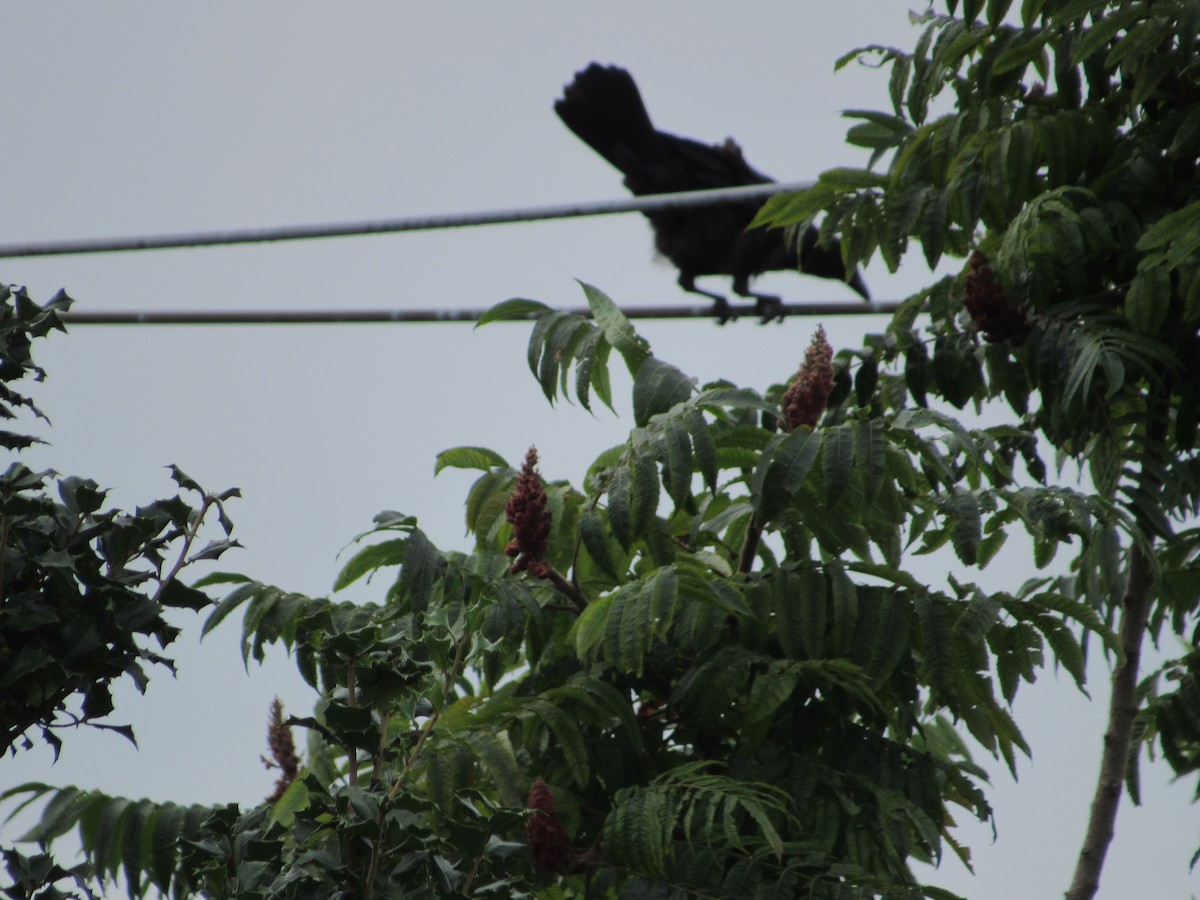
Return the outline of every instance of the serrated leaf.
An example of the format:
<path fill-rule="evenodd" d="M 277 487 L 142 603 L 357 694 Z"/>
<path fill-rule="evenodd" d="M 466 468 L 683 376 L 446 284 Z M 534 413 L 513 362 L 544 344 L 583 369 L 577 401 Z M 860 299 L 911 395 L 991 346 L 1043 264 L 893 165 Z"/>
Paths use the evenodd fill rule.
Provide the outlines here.
<path fill-rule="evenodd" d="M 1136 3 L 1124 8 L 1119 7 L 1110 14 L 1093 22 L 1083 35 L 1071 56 L 1072 64 L 1078 66 L 1088 57 L 1106 47 L 1111 39 L 1139 18 L 1143 17 L 1146 13 L 1141 3 Z M 1075 5 L 1091 7 L 1109 5 L 1088 3 Z M 1064 18 L 1061 12 L 1056 14 L 1055 19 Z"/>
<path fill-rule="evenodd" d="M 997 55 L 992 67 L 992 75 L 998 75 L 1013 70 L 1022 70 L 1037 59 L 1041 57 L 1045 51 L 1045 47 L 1052 35 L 1050 31 L 1034 32 L 1030 39 L 1014 41 Z"/>
<path fill-rule="evenodd" d="M 973 642 L 983 639 L 997 621 L 1002 607 L 1001 597 L 980 591 L 976 591 L 973 597 L 954 625 L 954 631 L 967 640 Z"/>
<path fill-rule="evenodd" d="M 830 185 L 819 182 L 811 188 L 774 195 L 766 200 L 748 227 L 783 227 L 807 223 L 818 213 L 825 209 L 837 196 L 836 190 Z"/>
<path fill-rule="evenodd" d="M 821 659 L 824 655 L 824 649 L 827 615 L 826 580 L 823 572 L 813 569 L 803 569 L 798 574 L 800 602 L 801 638 L 806 655 L 811 659 Z"/>
<path fill-rule="evenodd" d="M 631 324 L 614 302 L 602 291 L 588 283 L 580 282 L 589 306 L 597 323 L 603 331 L 608 342 L 621 354 L 631 375 L 636 376 L 641 365 L 649 356 L 649 351 L 645 341 L 637 335 Z"/>
<path fill-rule="evenodd" d="M 715 493 L 717 489 L 718 466 L 716 445 L 704 416 L 697 410 L 689 410 L 685 415 L 685 424 L 691 439 L 696 466 L 700 472 L 705 484 L 711 492 Z"/>
<path fill-rule="evenodd" d="M 488 471 L 494 467 L 508 469 L 509 465 L 503 457 L 488 448 L 468 446 L 464 446 L 446 450 L 438 454 L 435 465 L 435 475 L 447 468 L 475 469 L 484 471 Z"/>
<path fill-rule="evenodd" d="M 498 788 L 505 803 L 511 806 L 519 806 L 523 800 L 519 788 L 523 781 L 522 774 L 514 753 L 511 741 L 506 732 L 491 733 L 482 731 L 472 731 L 465 736 L 465 741 L 487 771 Z"/>
<path fill-rule="evenodd" d="M 825 431 L 822 446 L 823 455 L 822 464 L 824 480 L 826 508 L 832 510 L 836 505 L 849 486 L 854 457 L 854 433 L 851 426 L 843 425 Z"/>
<path fill-rule="evenodd" d="M 635 422 L 638 426 L 645 426 L 652 416 L 668 411 L 675 405 L 688 399 L 692 393 L 694 382 L 677 368 L 654 357 L 647 357 L 638 370 L 633 382 L 633 407 Z"/>
<path fill-rule="evenodd" d="M 407 542 L 399 579 L 399 596 L 406 598 L 416 612 L 423 612 L 431 595 L 434 582 L 441 570 L 444 562 L 440 552 L 428 539 L 420 529 L 414 528 Z"/>
<path fill-rule="evenodd" d="M 574 719 L 552 702 L 541 698 L 535 698 L 529 705 L 530 709 L 548 726 L 554 735 L 557 748 L 561 750 L 574 782 L 581 787 L 586 787 L 590 774 L 587 749 L 584 737 Z"/>
<path fill-rule="evenodd" d="M 830 582 L 830 595 L 832 615 L 830 626 L 833 656 L 850 657 L 858 622 L 858 598 L 855 585 L 841 566 L 831 566 L 828 571 Z"/>
<path fill-rule="evenodd" d="M 1128 292 L 1125 303 L 1126 313 L 1134 330 L 1141 334 L 1152 336 L 1158 335 L 1167 317 L 1171 301 L 1171 275 L 1165 268 L 1157 267 L 1144 271 L 1140 271 L 1134 278 Z"/>
<path fill-rule="evenodd" d="M 971 491 L 960 491 L 945 499 L 944 507 L 952 519 L 950 537 L 957 556 L 965 565 L 975 565 L 977 561 L 977 548 L 982 536 L 982 523 L 979 501 Z"/>
<path fill-rule="evenodd" d="M 475 328 L 497 321 L 504 321 L 516 319 L 526 319 L 550 311 L 550 307 L 543 303 L 529 299 L 513 298 L 495 305 L 481 314 L 476 323 Z"/>
<path fill-rule="evenodd" d="M 593 658 L 595 649 L 601 645 L 608 630 L 608 624 L 613 602 L 613 594 L 606 594 L 592 600 L 580 614 L 572 628 L 575 643 L 576 655 L 585 660 Z"/>
<path fill-rule="evenodd" d="M 845 190 L 853 190 L 865 188 L 883 188 L 889 183 L 889 176 L 868 169 L 840 167 L 823 171 L 819 177 L 820 181 Z M 895 131 L 888 131 L 889 137 L 894 137 Z"/>
<path fill-rule="evenodd" d="M 787 505 L 791 497 L 802 485 L 818 455 L 823 440 L 822 433 L 802 428 L 775 439 L 763 452 L 753 479 L 752 492 L 755 509 L 762 521 L 769 520 Z"/>
<path fill-rule="evenodd" d="M 950 618 L 944 605 L 936 601 L 923 591 L 913 599 L 922 639 L 925 672 L 931 687 L 937 692 L 940 700 L 944 702 L 955 695 L 955 655 Z"/>
<path fill-rule="evenodd" d="M 692 471 L 693 467 L 691 441 L 685 426 L 679 419 L 675 418 L 664 422 L 661 438 L 663 469 L 663 482 L 669 496 L 677 508 L 684 504 L 691 496 Z"/>
<path fill-rule="evenodd" d="M 176 866 L 178 841 L 186 809 L 173 803 L 167 803 L 160 807 L 154 821 L 150 850 L 152 881 L 164 894 L 168 892 Z"/>
<path fill-rule="evenodd" d="M 340 571 L 334 583 L 333 591 L 340 591 L 360 578 L 381 568 L 389 566 L 399 566 L 404 560 L 408 539 L 400 538 L 366 546 L 355 554 Z"/>
<path fill-rule="evenodd" d="M 610 539 L 600 514 L 593 509 L 586 509 L 581 516 L 579 524 L 580 538 L 585 550 L 599 569 L 614 580 L 618 580 L 622 574 L 618 572 Z"/>

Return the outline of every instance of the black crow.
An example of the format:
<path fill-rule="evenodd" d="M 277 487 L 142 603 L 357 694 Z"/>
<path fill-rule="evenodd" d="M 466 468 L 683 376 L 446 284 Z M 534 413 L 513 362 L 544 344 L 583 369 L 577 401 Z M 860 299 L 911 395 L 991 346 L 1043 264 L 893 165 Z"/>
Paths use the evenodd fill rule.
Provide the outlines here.
<path fill-rule="evenodd" d="M 731 138 L 721 145 L 710 145 L 654 129 L 632 76 L 622 68 L 592 63 L 574 77 L 554 107 L 561 120 L 580 138 L 624 174 L 624 184 L 635 196 L 769 183 L 774 180 L 748 166 L 739 147 Z M 654 228 L 656 249 L 679 269 L 678 283 L 683 289 L 715 299 L 720 320 L 730 317 L 726 298 L 696 286 L 695 278 L 706 275 L 731 275 L 733 293 L 753 299 L 766 321 L 778 312 L 780 298 L 750 291 L 750 279 L 765 271 L 790 270 L 843 281 L 866 299 L 870 296 L 857 270 L 848 279 L 837 241 L 822 247 L 816 227 L 809 225 L 797 247 L 779 229 L 746 229 L 763 202 L 752 200 L 645 213 Z"/>

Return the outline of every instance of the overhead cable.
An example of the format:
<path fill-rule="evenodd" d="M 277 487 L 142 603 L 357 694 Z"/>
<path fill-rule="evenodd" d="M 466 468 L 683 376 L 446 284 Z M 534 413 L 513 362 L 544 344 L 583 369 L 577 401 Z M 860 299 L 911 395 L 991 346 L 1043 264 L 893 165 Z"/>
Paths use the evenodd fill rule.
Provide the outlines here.
<path fill-rule="evenodd" d="M 766 198 L 779 193 L 810 188 L 812 183 L 773 183 L 740 187 L 653 195 L 634 198 L 484 212 L 409 217 L 351 222 L 194 232 L 153 236 L 135 236 L 21 243 L 0 244 L 0 258 L 119 252 L 287 241 L 412 231 L 423 231 L 495 224 L 615 214 L 635 211 L 644 212 Z"/>
<path fill-rule="evenodd" d="M 370 309 L 320 310 L 242 310 L 144 311 L 85 311 L 60 313 L 62 320 L 69 325 L 251 325 L 475 322 L 484 311 L 475 309 L 374 310 Z M 896 310 L 898 303 L 849 301 L 785 304 L 779 309 L 785 317 L 798 317 L 889 314 Z M 623 314 L 629 319 L 654 319 L 715 318 L 712 305 L 659 305 L 622 307 Z M 753 306 L 740 307 L 734 303 L 729 310 L 744 321 L 758 321 Z M 582 316 L 591 316 L 588 309 L 563 310 Z"/>

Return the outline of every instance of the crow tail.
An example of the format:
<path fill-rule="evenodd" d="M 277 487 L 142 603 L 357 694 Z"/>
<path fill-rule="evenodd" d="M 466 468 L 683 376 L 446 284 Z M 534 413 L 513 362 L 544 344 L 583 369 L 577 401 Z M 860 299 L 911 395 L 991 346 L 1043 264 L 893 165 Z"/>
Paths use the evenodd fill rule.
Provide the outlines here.
<path fill-rule="evenodd" d="M 632 76 L 622 68 L 594 63 L 577 73 L 571 84 L 566 86 L 563 97 L 555 103 L 555 111 L 568 128 L 611 164 L 628 175 L 631 167 L 654 156 L 656 133 Z"/>

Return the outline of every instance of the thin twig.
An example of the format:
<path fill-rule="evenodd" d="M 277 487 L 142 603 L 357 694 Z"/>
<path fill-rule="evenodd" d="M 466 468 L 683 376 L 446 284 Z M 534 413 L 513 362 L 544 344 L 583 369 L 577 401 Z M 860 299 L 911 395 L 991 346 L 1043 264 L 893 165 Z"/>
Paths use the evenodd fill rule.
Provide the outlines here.
<path fill-rule="evenodd" d="M 191 526 L 186 533 L 183 544 L 177 559 L 165 578 L 160 579 L 158 588 L 152 600 L 155 604 L 159 603 L 162 595 L 168 586 L 174 581 L 178 574 L 187 563 L 188 554 L 206 514 L 213 504 L 213 497 L 205 493 L 202 498 L 201 505 Z"/>

